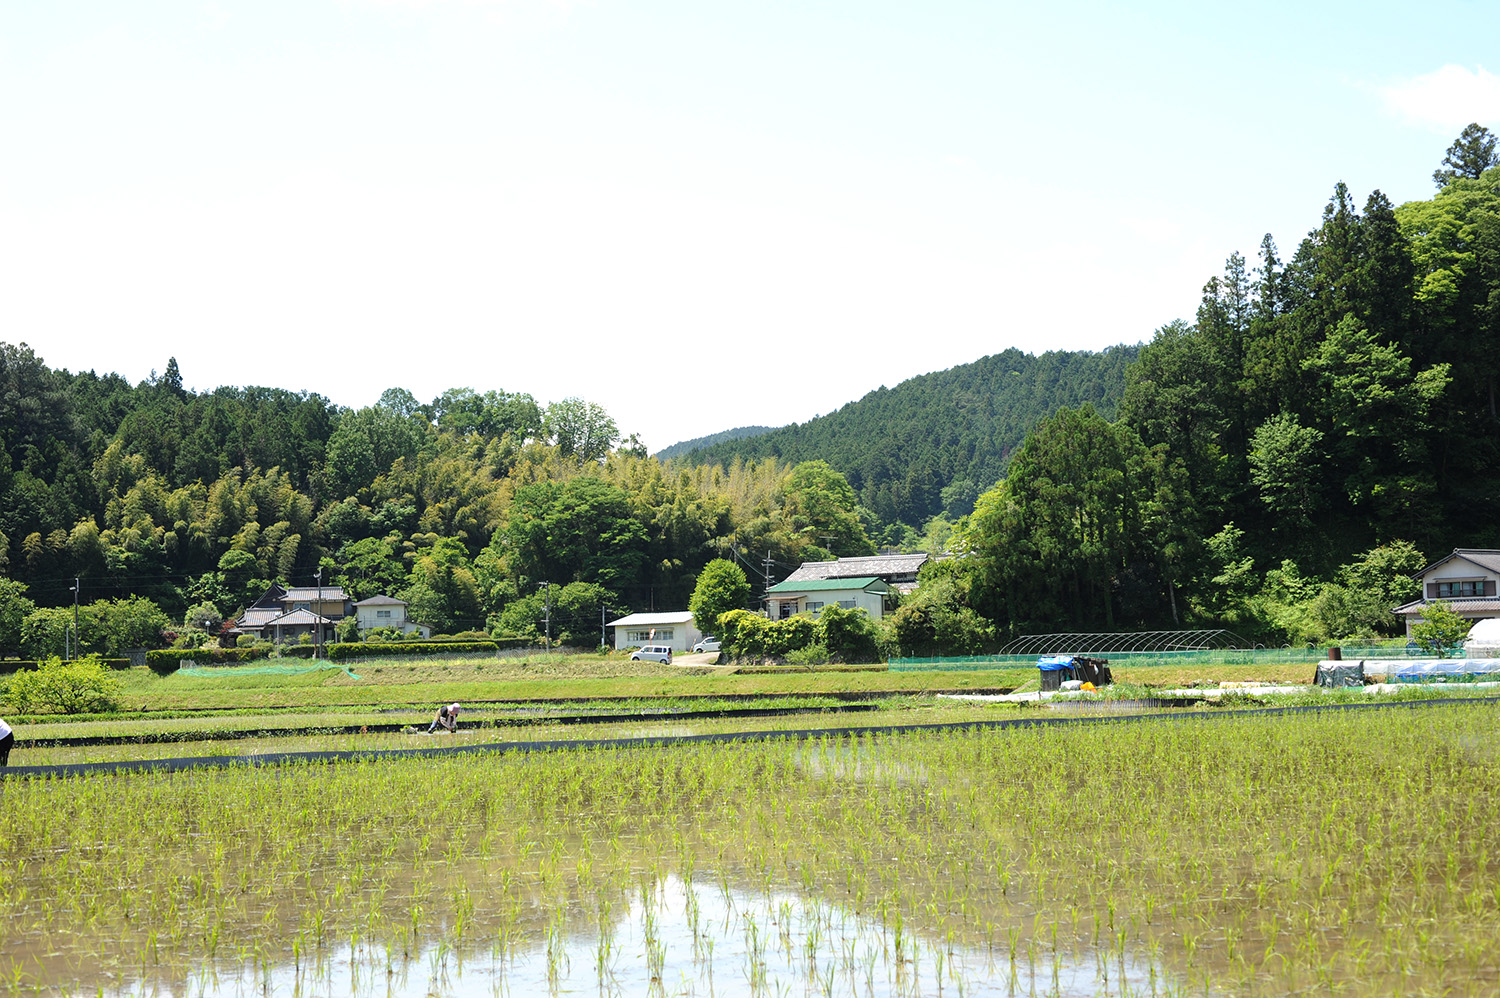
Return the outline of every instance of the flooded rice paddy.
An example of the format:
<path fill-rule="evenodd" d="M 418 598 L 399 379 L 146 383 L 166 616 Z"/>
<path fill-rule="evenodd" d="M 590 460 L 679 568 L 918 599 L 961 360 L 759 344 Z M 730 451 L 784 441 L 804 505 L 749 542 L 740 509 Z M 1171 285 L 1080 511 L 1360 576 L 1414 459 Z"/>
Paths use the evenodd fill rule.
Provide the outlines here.
<path fill-rule="evenodd" d="M 1500 982 L 1500 709 L 1462 704 L 1354 714 L 1224 718 L 1057 728 L 411 759 L 0 782 L 0 993 L 450 995 L 568 993 L 695 995 L 1182 994 L 1254 995 L 1299 993 L 1496 995 Z"/>

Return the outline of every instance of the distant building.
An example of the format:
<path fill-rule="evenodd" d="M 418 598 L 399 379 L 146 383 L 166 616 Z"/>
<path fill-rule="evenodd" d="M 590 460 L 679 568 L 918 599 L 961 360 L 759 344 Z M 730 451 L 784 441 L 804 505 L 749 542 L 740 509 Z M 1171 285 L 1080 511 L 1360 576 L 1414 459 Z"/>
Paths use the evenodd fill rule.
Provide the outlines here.
<path fill-rule="evenodd" d="M 931 558 L 927 553 L 915 553 L 842 558 L 832 561 L 804 563 L 784 581 L 798 583 L 841 579 L 848 580 L 873 577 L 882 581 L 899 593 L 906 594 L 916 589 L 919 569 Z"/>
<path fill-rule="evenodd" d="M 223 633 L 223 639 L 232 641 L 242 633 L 277 643 L 295 643 L 308 634 L 316 641 L 329 642 L 335 639 L 334 629 L 337 622 L 350 614 L 353 605 L 341 587 L 333 585 L 320 587 L 295 587 L 287 589 L 273 583 L 261 598 L 243 612 Z"/>
<path fill-rule="evenodd" d="M 771 620 L 784 619 L 805 612 L 817 617 L 826 606 L 837 605 L 847 609 L 863 609 L 871 619 L 880 620 L 890 602 L 894 587 L 878 577 L 816 579 L 796 582 L 793 577 L 766 590 L 767 614 Z"/>
<path fill-rule="evenodd" d="M 685 652 L 705 636 L 695 626 L 693 614 L 688 611 L 634 613 L 610 622 L 606 625 L 614 635 L 614 647 L 618 650 L 624 650 L 648 644 L 670 646 L 674 652 Z"/>
<path fill-rule="evenodd" d="M 431 636 L 431 626 L 407 619 L 408 602 L 384 595 L 377 595 L 353 604 L 359 630 L 363 634 L 377 628 L 394 628 L 405 634 L 418 633 L 425 639 Z"/>
<path fill-rule="evenodd" d="M 1475 621 L 1500 618 L 1500 594 L 1496 591 L 1500 580 L 1500 549 L 1455 549 L 1451 554 L 1432 563 L 1413 576 L 1422 583 L 1422 597 L 1393 609 L 1394 613 L 1405 619 L 1407 637 L 1412 635 L 1412 628 L 1423 620 L 1422 613 L 1428 602 L 1445 601 L 1459 616 Z"/>

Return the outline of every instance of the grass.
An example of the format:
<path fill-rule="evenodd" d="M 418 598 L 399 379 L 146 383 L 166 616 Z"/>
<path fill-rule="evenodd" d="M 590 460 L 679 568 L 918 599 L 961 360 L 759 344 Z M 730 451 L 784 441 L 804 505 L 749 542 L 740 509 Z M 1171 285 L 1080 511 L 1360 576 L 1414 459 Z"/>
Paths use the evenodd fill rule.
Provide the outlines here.
<path fill-rule="evenodd" d="M 556 942 L 571 933 L 599 939 L 603 992 L 618 912 L 653 908 L 668 882 L 721 888 L 725 898 L 761 897 L 777 915 L 697 927 L 691 939 L 664 939 L 648 919 L 644 955 L 733 947 L 751 991 L 831 990 L 778 977 L 776 951 L 815 953 L 849 977 L 926 982 L 906 991 L 1051 988 L 1052 975 L 1080 962 L 1108 975 L 1128 961 L 1147 967 L 1158 993 L 1492 995 L 1500 988 L 1500 708 L 1462 704 L 1414 710 L 1215 718 L 1205 721 L 564 752 L 5 783 L 0 837 L 0 893 L 8 899 L 0 936 L 12 990 L 85 991 L 178 982 L 211 969 L 242 985 L 283 966 L 318 965 L 346 949 L 398 973 L 435 953 L 502 967 L 523 951 L 554 962 L 548 980 L 568 980 Z M 825 913 L 836 908 L 880 925 L 881 946 L 829 959 Z"/>

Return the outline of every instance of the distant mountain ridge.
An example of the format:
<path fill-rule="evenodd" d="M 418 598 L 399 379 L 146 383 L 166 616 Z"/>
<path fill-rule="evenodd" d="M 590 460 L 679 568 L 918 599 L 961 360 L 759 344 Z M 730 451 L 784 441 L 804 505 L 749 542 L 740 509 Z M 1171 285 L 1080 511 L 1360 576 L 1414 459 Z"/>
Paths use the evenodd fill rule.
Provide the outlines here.
<path fill-rule="evenodd" d="M 777 428 L 766 426 L 743 426 L 673 444 L 655 453 L 655 457 L 664 460 L 676 457 L 688 452 L 704 448 L 724 442 L 760 435 Z"/>
<path fill-rule="evenodd" d="M 1036 356 L 1013 349 L 877 390 L 824 416 L 753 435 L 744 435 L 694 447 L 675 445 L 672 456 L 691 463 L 728 463 L 736 457 L 754 459 L 772 456 L 792 463 L 821 458 L 846 475 L 862 503 L 886 523 L 902 522 L 916 527 L 940 511 L 959 516 L 971 509 L 974 497 L 1000 479 L 1011 452 L 1039 420 L 1060 408 L 1089 404 L 1111 420 L 1125 388 L 1125 368 L 1139 355 L 1140 345 L 1118 345 L 1099 352 L 1050 351 Z"/>

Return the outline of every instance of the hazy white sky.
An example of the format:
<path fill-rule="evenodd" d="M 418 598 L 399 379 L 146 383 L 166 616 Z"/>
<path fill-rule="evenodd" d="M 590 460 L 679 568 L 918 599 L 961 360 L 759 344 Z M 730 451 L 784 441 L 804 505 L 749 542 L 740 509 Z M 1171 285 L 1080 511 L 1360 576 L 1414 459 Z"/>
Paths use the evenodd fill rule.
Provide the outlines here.
<path fill-rule="evenodd" d="M 1202 285 L 1235 249 L 1250 255 L 1268 230 L 1288 257 L 1341 178 L 1361 200 L 1376 187 L 1398 202 L 1432 195 L 1431 171 L 1466 122 L 1500 128 L 1500 81 L 1485 64 L 1500 37 L 1500 6 L 1487 2 L 1262 4 L 961 2 L 629 0 L 317 0 L 70 2 L 0 3 L 0 340 L 29 343 L 50 365 L 144 378 L 175 355 L 190 388 L 255 383 L 317 392 L 356 408 L 401 385 L 425 400 L 453 386 L 529 392 L 545 403 L 576 394 L 601 404 L 653 448 L 736 425 L 806 420 L 878 387 L 1005 349 L 1095 348 L 1145 339 L 1163 322 L 1192 315 Z"/>

